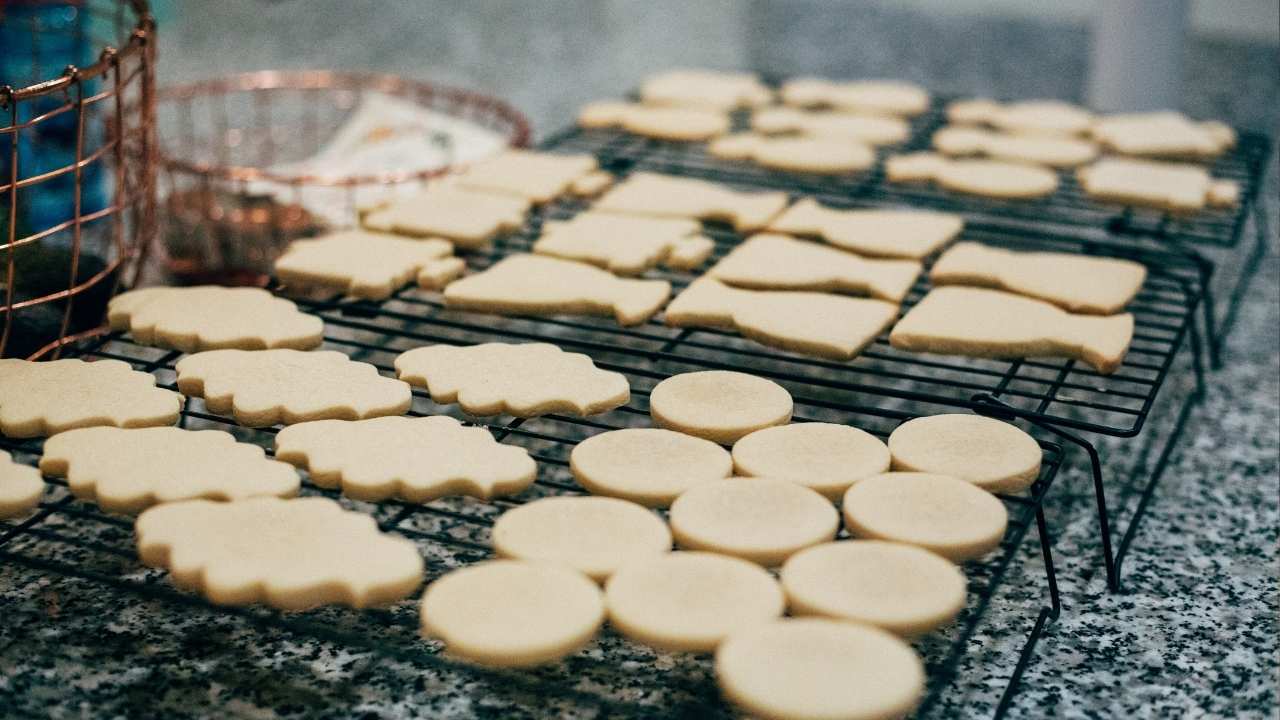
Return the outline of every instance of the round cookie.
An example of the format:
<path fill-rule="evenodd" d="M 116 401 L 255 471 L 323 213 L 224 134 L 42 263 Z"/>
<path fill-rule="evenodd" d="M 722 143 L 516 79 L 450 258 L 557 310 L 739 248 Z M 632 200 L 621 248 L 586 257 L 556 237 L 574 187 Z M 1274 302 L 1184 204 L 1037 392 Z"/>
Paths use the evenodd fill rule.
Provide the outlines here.
<path fill-rule="evenodd" d="M 604 619 L 604 604 L 599 588 L 586 577 L 570 569 L 550 564 L 495 559 L 452 571 L 429 585 L 421 600 L 421 616 L 424 635 L 444 640 L 450 653 L 486 665 L 500 667 L 521 667 L 554 661 L 575 651 L 590 641 L 598 631 Z"/>
<path fill-rule="evenodd" d="M 1013 103 L 1000 107 L 990 116 L 990 124 L 1008 132 L 1036 134 L 1065 135 L 1074 135 L 1086 133 L 1095 120 L 1092 113 L 1078 106 L 1056 100 L 1035 100 Z"/>
<path fill-rule="evenodd" d="M 846 492 L 843 504 L 846 527 L 854 537 L 895 541 L 923 547 L 957 562 L 980 557 L 998 546 L 1003 537 L 1007 523 L 1007 510 L 997 498 L 969 483 L 950 476 L 923 473 L 891 472 L 858 481 Z"/>
<path fill-rule="evenodd" d="M 672 531 L 679 546 L 687 549 L 711 551 L 738 557 L 767 566 L 776 565 L 803 548 L 834 539 L 839 527 L 839 517 L 831 503 L 816 492 L 787 481 L 767 478 L 732 478 L 703 483 L 682 494 L 672 505 L 669 516 Z"/>
<path fill-rule="evenodd" d="M 14 462 L 8 452 L 0 450 L 0 518 L 9 518 L 24 514 L 37 506 L 44 492 L 45 486 L 40 471 L 33 467 Z"/>
<path fill-rule="evenodd" d="M 1053 171 L 1034 165 L 996 160 L 976 159 L 964 159 L 946 162 L 938 169 L 935 177 L 939 185 L 950 190 L 996 198 L 1015 199 L 1044 197 L 1054 192 L 1058 185 L 1058 176 Z"/>
<path fill-rule="evenodd" d="M 979 415 L 967 414 L 942 414 L 914 419 L 899 426 L 889 437 L 888 444 L 894 470 L 942 474 L 960 478 L 991 492 L 1017 493 L 1026 490 L 1039 476 L 1043 452 L 1034 439 L 1015 425 Z"/>
<path fill-rule="evenodd" d="M 951 621 L 964 606 L 966 599 L 966 579 L 962 572 L 947 559 L 921 548 L 900 543 L 870 540 L 854 540 L 828 543 L 808 548 L 792 556 L 783 566 L 780 575 L 793 615 L 815 615 L 867 623 L 901 635 L 913 636 L 926 632 Z"/>
<path fill-rule="evenodd" d="M 669 430 L 652 428 L 626 428 L 596 435 L 576 444 L 570 456 L 570 467 L 578 483 L 594 494 L 622 498 L 650 507 L 666 507 L 685 490 L 705 481 L 726 478 L 732 474 L 733 462 L 728 451 L 713 442 Z"/>
<path fill-rule="evenodd" d="M 813 719 L 878 720 L 903 717 L 915 708 L 924 690 L 925 675 L 922 662 L 914 650 L 900 638 L 874 627 L 840 621 L 807 618 L 776 621 L 731 635 L 717 650 L 715 661 L 716 678 L 726 697 L 755 717 L 777 720 L 800 718 Z"/>
<path fill-rule="evenodd" d="M 768 477 L 787 480 L 810 488 L 837 502 L 848 487 L 857 480 L 886 472 L 890 465 L 890 453 L 885 444 L 873 435 L 849 426 L 827 423 L 807 422 L 767 428 L 753 432 L 735 443 L 732 450 L 734 470 L 738 475 Z"/>
<path fill-rule="evenodd" d="M 675 552 L 653 559 L 627 565 L 612 576 L 606 585 L 605 596 L 611 625 L 629 638 L 669 651 L 711 651 L 730 633 L 780 617 L 785 608 L 785 598 L 777 582 L 767 571 L 745 560 L 705 552 Z"/>
<path fill-rule="evenodd" d="M 493 526 L 492 540 L 496 553 L 504 557 L 561 564 L 577 570 L 597 580 L 604 580 L 623 565 L 636 560 L 646 559 L 669 552 L 672 544 L 671 532 L 659 516 L 635 503 L 608 497 L 565 497 L 541 498 L 504 513 Z"/>
<path fill-rule="evenodd" d="M 665 379 L 653 388 L 650 397 L 650 412 L 655 422 L 660 426 L 727 445 L 758 429 L 787 423 L 791 417 L 793 402 L 790 394 L 775 382 L 756 376 L 738 372 L 714 370 L 678 374 Z"/>

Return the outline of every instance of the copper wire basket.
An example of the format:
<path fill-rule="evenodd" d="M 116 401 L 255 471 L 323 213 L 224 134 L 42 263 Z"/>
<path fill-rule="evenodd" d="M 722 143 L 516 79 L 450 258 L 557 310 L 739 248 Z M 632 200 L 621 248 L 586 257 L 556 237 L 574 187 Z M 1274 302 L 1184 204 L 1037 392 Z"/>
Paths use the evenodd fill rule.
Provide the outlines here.
<path fill-rule="evenodd" d="M 502 100 L 474 92 L 381 74 L 329 71 L 260 71 L 159 90 L 157 112 L 160 136 L 161 252 L 173 283 L 259 284 L 265 281 L 276 257 L 292 239 L 356 223 L 364 191 L 395 186 L 414 187 L 449 170 L 453 162 L 439 162 L 410 170 L 319 174 L 293 169 L 289 165 L 316 156 L 369 96 L 376 94 L 407 102 L 451 121 L 460 120 L 499 135 L 504 146 L 525 147 L 531 136 L 526 117 Z M 318 215 L 313 199 L 317 189 L 323 189 L 327 214 Z"/>
<path fill-rule="evenodd" d="M 102 331 L 107 301 L 119 285 L 135 283 L 156 228 L 154 110 L 155 26 L 146 0 L 119 0 L 54 3 L 37 0 L 7 0 L 0 4 L 0 28 L 4 32 L 3 66 L 8 72 L 0 87 L 0 172 L 0 259 L 4 280 L 0 356 L 33 358 L 57 357 L 66 344 Z M 52 48 L 71 48 L 83 65 L 50 65 L 67 59 L 65 52 L 57 60 Z"/>

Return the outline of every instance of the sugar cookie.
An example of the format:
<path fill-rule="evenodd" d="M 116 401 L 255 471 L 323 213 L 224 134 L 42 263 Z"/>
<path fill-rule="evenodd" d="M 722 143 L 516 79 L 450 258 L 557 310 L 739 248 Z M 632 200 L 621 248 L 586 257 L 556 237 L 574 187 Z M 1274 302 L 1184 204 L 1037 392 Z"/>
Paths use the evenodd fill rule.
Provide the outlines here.
<path fill-rule="evenodd" d="M 784 480 L 765 478 L 732 478 L 701 483 L 683 493 L 671 506 L 669 518 L 673 535 L 680 548 L 709 551 L 738 557 L 767 566 L 778 565 L 800 549 L 834 539 L 839 527 L 839 517 L 831 502 L 812 490 Z"/>
<path fill-rule="evenodd" d="M 1217 183 L 1230 181 L 1215 181 L 1204 167 L 1189 164 L 1110 157 L 1078 169 L 1077 177 L 1085 193 L 1091 197 L 1102 201 L 1150 207 L 1177 212 L 1194 212 L 1209 206 L 1220 206 L 1234 200 L 1233 193 L 1223 194 Z"/>
<path fill-rule="evenodd" d="M 0 518 L 10 518 L 25 514 L 37 506 L 43 494 L 45 485 L 40 472 L 36 468 L 14 462 L 8 452 L 0 450 Z"/>
<path fill-rule="evenodd" d="M 492 534 L 493 547 L 499 556 L 530 561 L 549 562 L 570 567 L 598 581 L 603 581 L 625 564 L 649 559 L 671 551 L 672 534 L 659 516 L 640 505 L 616 498 L 559 496 L 535 500 L 503 513 L 494 524 Z"/>
<path fill-rule="evenodd" d="M 595 171 L 582 175 L 571 184 L 569 191 L 573 196 L 585 198 L 595 197 L 612 185 L 615 180 L 611 173 L 604 171 Z"/>
<path fill-rule="evenodd" d="M 921 88 L 910 83 L 890 81 L 867 81 L 839 82 L 815 78 L 798 78 L 786 82 L 781 89 L 782 100 L 787 105 L 802 107 L 828 107 L 849 111 L 911 117 L 922 113 L 929 107 L 929 94 Z"/>
<path fill-rule="evenodd" d="M 457 257 L 446 257 L 430 262 L 422 266 L 418 272 L 417 279 L 419 287 L 430 290 L 441 290 L 449 284 L 463 275 L 466 269 L 465 261 Z"/>
<path fill-rule="evenodd" d="M 999 160 L 969 159 L 950 160 L 932 153 L 915 153 L 887 158 L 885 165 L 886 179 L 891 182 L 933 181 L 943 188 L 957 192 L 1002 199 L 1019 199 L 1040 198 L 1051 194 L 1058 188 L 1058 176 L 1052 171 L 1040 166 Z"/>
<path fill-rule="evenodd" d="M 156 376 L 133 370 L 128 363 L 116 360 L 99 360 L 92 362 L 76 359 L 63 359 L 41 362 L 13 359 L 0 359 L 0 433 L 8 437 L 21 438 L 47 436 L 75 428 L 108 425 L 123 427 L 139 427 L 171 425 L 177 421 L 184 400 L 178 393 L 155 387 Z"/>
<path fill-rule="evenodd" d="M 296 471 L 285 463 L 267 458 L 260 446 L 237 442 L 230 433 L 213 430 L 192 431 L 169 427 L 130 429 L 95 427 L 68 431 L 47 439 L 39 465 L 43 474 L 67 478 L 70 491 L 77 497 L 95 502 L 106 511 L 134 514 L 156 504 L 200 498 L 231 501 L 260 496 L 292 497 L 298 493 L 300 481 Z"/>
<path fill-rule="evenodd" d="M 889 437 L 888 445 L 894 470 L 942 474 L 959 478 L 991 492 L 1016 493 L 1027 489 L 1039 476 L 1043 451 L 1033 438 L 1014 425 L 987 417 L 969 414 L 942 414 L 914 419 L 899 426 Z"/>
<path fill-rule="evenodd" d="M 903 350 L 963 355 L 988 358 L 1068 357 L 1086 362 L 1101 374 L 1111 374 L 1122 364 L 1133 336 L 1134 318 L 1128 313 L 1109 316 L 1074 315 L 1046 302 L 995 290 L 957 286 L 935 287 L 895 325 L 889 336 L 892 346 Z"/>
<path fill-rule="evenodd" d="M 1179 112 L 1159 111 L 1154 112 L 1117 114 L 1102 117 L 1095 122 L 1090 131 L 1093 137 L 1109 149 L 1125 155 L 1166 158 L 1184 157 L 1206 159 L 1216 157 L 1236 143 L 1235 132 L 1220 122 L 1195 122 Z"/>
<path fill-rule="evenodd" d="M 890 453 L 885 444 L 873 435 L 853 427 L 830 423 L 807 422 L 760 429 L 742 438 L 733 445 L 732 454 L 734 471 L 741 476 L 767 477 L 796 483 L 815 490 L 831 500 L 838 501 L 850 485 L 861 479 L 886 472 L 890 465 Z"/>
<path fill-rule="evenodd" d="M 867 256 L 919 259 L 926 257 L 956 237 L 963 230 L 964 222 L 959 215 L 913 210 L 840 209 L 822 206 L 813 198 L 803 198 L 788 208 L 769 225 L 769 230 L 797 235 L 816 236 L 835 246 Z"/>
<path fill-rule="evenodd" d="M 334 290 L 355 297 L 375 300 L 384 299 L 409 282 L 426 267 L 452 254 L 453 244 L 441 239 L 413 239 L 359 230 L 332 233 L 311 239 L 294 240 L 276 261 L 274 266 L 276 277 L 288 288 L 322 288 Z"/>
<path fill-rule="evenodd" d="M 779 618 L 785 609 L 785 598 L 777 581 L 758 565 L 736 558 L 704 552 L 675 552 L 624 566 L 611 577 L 606 585 L 605 596 L 610 625 L 627 637 L 663 650 L 673 651 L 711 652 L 729 634 Z"/>
<path fill-rule="evenodd" d="M 595 435 L 577 444 L 570 454 L 571 470 L 578 483 L 594 494 L 623 498 L 650 507 L 666 507 L 685 490 L 706 481 L 726 478 L 732 474 L 733 464 L 729 452 L 713 442 L 669 430 L 653 428 L 625 428 Z"/>
<path fill-rule="evenodd" d="M 805 290 L 866 295 L 898 303 L 903 300 L 921 272 L 922 264 L 912 260 L 868 259 L 834 248 L 777 234 L 760 234 L 750 238 L 736 247 L 708 271 L 707 275 L 730 285 L 751 289 Z"/>
<path fill-rule="evenodd" d="M 512 560 L 493 560 L 479 563 L 450 572 L 429 585 L 420 601 L 423 635 L 444 640 L 447 653 L 485 665 L 499 667 L 523 667 L 553 662 L 580 649 L 594 638 L 604 621 L 605 609 L 602 594 L 594 582 L 577 572 L 561 566 Z"/>
<path fill-rule="evenodd" d="M 794 352 L 845 362 L 855 357 L 889 327 L 897 316 L 899 306 L 885 301 L 802 291 L 757 291 L 732 288 L 713 278 L 703 277 L 693 282 L 669 304 L 664 314 L 665 324 L 675 327 L 706 327 L 733 331 L 762 344 Z"/>
<path fill-rule="evenodd" d="M 323 488 L 341 488 L 345 496 L 371 503 L 393 497 L 409 502 L 424 503 L 448 495 L 464 495 L 485 499 L 519 493 L 535 481 L 537 465 L 524 448 L 497 442 L 485 428 L 463 426 L 455 418 L 437 416 L 420 418 L 386 417 L 358 421 L 324 420 L 289 426 L 280 431 L 275 438 L 276 458 L 307 470 L 313 482 Z"/>
<path fill-rule="evenodd" d="M 1010 133 L 1069 136 L 1087 133 L 1095 120 L 1093 113 L 1076 105 L 1056 100 L 1030 100 L 1004 104 L 984 99 L 959 100 L 949 104 L 946 111 L 948 120 L 954 123 L 988 125 Z"/>
<path fill-rule="evenodd" d="M 787 107 L 772 107 L 758 110 L 752 115 L 752 129 L 765 134 L 796 133 L 804 135 L 837 137 L 874 145 L 898 143 L 907 139 L 910 131 L 908 123 L 900 118 L 890 116 L 870 115 L 823 111 L 805 111 Z"/>
<path fill-rule="evenodd" d="M 478 192 L 513 195 L 541 205 L 569 192 L 576 180 L 597 169 L 597 162 L 592 155 L 565 155 L 518 149 L 508 149 L 495 156 L 478 161 L 456 173 L 456 183 L 459 188 Z"/>
<path fill-rule="evenodd" d="M 623 374 L 598 369 L 587 355 L 563 351 L 550 343 L 485 343 L 472 346 L 433 345 L 408 351 L 395 358 L 395 369 L 402 380 L 427 389 L 434 402 L 441 404 L 457 402 L 466 413 L 479 416 L 509 414 L 519 417 L 529 417 L 556 412 L 589 415 L 605 412 L 629 402 L 629 383 Z"/>
<path fill-rule="evenodd" d="M 144 511 L 135 523 L 138 551 L 144 565 L 167 568 L 175 585 L 193 590 L 219 605 L 241 605 L 260 602 L 283 610 L 302 610 L 328 604 L 343 604 L 358 608 L 390 603 L 410 595 L 421 583 L 424 562 L 415 546 L 407 539 L 382 533 L 371 516 L 344 510 L 335 501 L 317 496 L 297 499 L 253 498 L 229 503 L 195 500 L 161 504 Z"/>
<path fill-rule="evenodd" d="M 930 269 L 930 279 L 934 285 L 954 284 L 987 287 L 1006 290 L 1050 302 L 1069 311 L 1098 314 L 1113 314 L 1121 311 L 1141 289 L 1147 275 L 1146 266 L 1126 259 L 1083 256 L 1071 253 L 1012 251 L 971 242 L 960 242 L 945 251 Z"/>
<path fill-rule="evenodd" d="M 357 419 L 406 413 L 411 405 L 411 391 L 406 383 L 379 375 L 375 366 L 350 360 L 344 353 L 333 351 L 306 352 L 282 349 L 253 351 L 231 350 L 206 351 L 182 358 L 176 366 L 178 388 L 185 396 L 203 398 L 210 413 L 233 414 L 239 424 L 257 427 L 325 419 Z"/>
<path fill-rule="evenodd" d="M 905 544 L 873 540 L 857 540 L 827 543 L 802 550 L 788 559 L 779 575 L 793 615 L 816 615 L 873 625 L 897 634 L 912 637 L 932 630 L 953 620 L 966 602 L 966 580 L 964 574 L 950 561 L 925 549 Z"/>
<path fill-rule="evenodd" d="M 885 720 L 906 717 L 917 705 L 925 690 L 924 664 L 910 645 L 888 632 L 865 625 L 815 618 L 779 620 L 730 635 L 716 652 L 715 669 L 718 682 L 726 697 L 754 717 L 770 720 Z"/>
<path fill-rule="evenodd" d="M 956 157 L 985 156 L 1001 160 L 1030 163 L 1062 168 L 1075 167 L 1094 160 L 1099 152 L 1092 142 L 1077 138 L 1053 135 L 1004 133 L 963 126 L 947 126 L 936 131 L 932 138 L 933 147 L 944 154 Z"/>
<path fill-rule="evenodd" d="M 446 305 L 457 309 L 504 314 L 567 314 L 611 316 L 621 325 L 634 325 L 644 322 L 661 308 L 670 295 L 670 283 L 662 280 L 624 279 L 589 264 L 547 256 L 515 253 L 500 260 L 485 270 L 451 283 L 443 292 Z"/>
<path fill-rule="evenodd" d="M 764 167 L 791 172 L 823 174 L 843 174 L 864 170 L 875 164 L 875 153 L 871 147 L 859 141 L 835 136 L 809 135 L 775 137 L 759 134 L 743 133 L 723 137 L 711 142 L 706 149 L 709 155 L 726 159 L 750 160 Z"/>
<path fill-rule="evenodd" d="M 644 103 L 654 105 L 669 105 L 696 106 L 724 110 L 765 105 L 772 101 L 773 92 L 753 74 L 733 72 L 706 70 L 674 69 L 647 78 L 640 87 L 639 96 Z"/>
<path fill-rule="evenodd" d="M 655 422 L 660 426 L 724 444 L 731 444 L 750 432 L 766 427 L 788 423 L 791 417 L 793 403 L 790 393 L 773 381 L 741 372 L 712 370 L 686 373 L 671 376 L 656 385 L 650 393 L 650 411 Z"/>
<path fill-rule="evenodd" d="M 634 134 L 668 141 L 702 141 L 724 134 L 730 130 L 730 120 L 727 114 L 721 111 L 696 107 L 656 106 L 616 101 L 599 101 L 583 106 L 578 116 L 578 124 L 585 129 L 619 127 Z"/>
<path fill-rule="evenodd" d="M 210 349 L 232 348 L 247 349 L 286 348 L 305 350 L 320 346 L 323 336 L 323 321 L 318 317 L 300 312 L 295 304 L 259 288 L 201 286 L 197 287 L 154 287 L 128 291 L 116 296 L 108 304 L 109 322 L 113 330 L 127 330 L 136 342 L 192 352 Z"/>
<path fill-rule="evenodd" d="M 366 214 L 361 221 L 366 229 L 419 237 L 435 237 L 447 239 L 460 248 L 481 248 L 487 246 L 494 237 L 504 232 L 520 228 L 532 203 L 526 198 L 510 195 L 476 192 L 445 184 L 436 184 L 414 195 L 394 200 L 388 205 Z"/>
<path fill-rule="evenodd" d="M 632 175 L 605 193 L 594 205 L 594 209 L 637 214 L 727 221 L 742 232 L 763 228 L 787 206 L 788 198 L 784 192 L 749 192 L 739 191 L 705 180 L 641 172 Z"/>
<path fill-rule="evenodd" d="M 957 562 L 981 557 L 997 547 L 1003 538 L 1007 523 L 1007 511 L 1002 502 L 989 493 L 968 482 L 951 476 L 910 472 L 891 472 L 858 481 L 845 494 L 843 505 L 846 528 L 855 537 L 900 542 L 919 546 Z"/>
<path fill-rule="evenodd" d="M 545 222 L 541 236 L 532 246 L 533 253 L 590 263 L 620 275 L 638 275 L 660 263 L 671 267 L 688 269 L 702 264 L 714 251 L 714 243 L 701 234 L 701 224 L 691 219 L 646 217 L 588 210 L 566 221 Z"/>

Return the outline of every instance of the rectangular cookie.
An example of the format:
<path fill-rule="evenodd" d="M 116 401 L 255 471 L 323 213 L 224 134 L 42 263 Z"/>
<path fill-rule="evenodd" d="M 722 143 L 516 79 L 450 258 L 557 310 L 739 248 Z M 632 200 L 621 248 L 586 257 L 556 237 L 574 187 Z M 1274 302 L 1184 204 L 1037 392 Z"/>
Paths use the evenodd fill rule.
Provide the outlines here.
<path fill-rule="evenodd" d="M 784 192 L 743 192 L 703 180 L 642 172 L 638 172 L 625 179 L 606 192 L 595 204 L 595 209 L 634 214 L 727 221 L 740 231 L 748 231 L 763 228 L 784 209 L 788 201 Z"/>
<path fill-rule="evenodd" d="M 598 169 L 595 157 L 588 155 L 564 155 L 516 149 L 512 149 L 492 157 L 477 162 L 455 174 L 457 187 L 477 192 L 512 195 L 539 204 L 543 204 L 571 191 L 577 181 Z"/>

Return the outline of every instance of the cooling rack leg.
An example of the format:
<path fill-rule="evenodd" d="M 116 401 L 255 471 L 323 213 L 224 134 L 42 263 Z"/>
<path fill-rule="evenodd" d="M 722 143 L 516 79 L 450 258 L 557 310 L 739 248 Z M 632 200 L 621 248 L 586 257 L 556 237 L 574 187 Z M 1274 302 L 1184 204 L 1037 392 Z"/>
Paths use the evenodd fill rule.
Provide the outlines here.
<path fill-rule="evenodd" d="M 1206 391 L 1206 383 L 1204 363 L 1202 358 L 1203 348 L 1201 337 L 1197 324 L 1192 320 L 1189 324 L 1190 349 L 1192 356 L 1193 369 L 1195 380 L 1195 388 L 1194 395 L 1198 398 L 1203 398 Z"/>
<path fill-rule="evenodd" d="M 1227 309 L 1218 333 L 1209 337 L 1210 349 L 1213 357 L 1218 358 L 1226 339 L 1235 323 L 1239 308 L 1254 277 L 1258 273 L 1262 261 L 1267 253 L 1268 226 L 1267 215 L 1262 203 L 1254 203 L 1255 229 L 1255 241 L 1249 255 L 1242 265 L 1239 279 L 1227 303 Z M 1214 368 L 1218 369 L 1220 365 L 1215 363 Z"/>
<path fill-rule="evenodd" d="M 1050 606 L 1041 609 L 1030 634 L 1022 649 L 1018 661 L 1001 697 L 993 717 L 998 719 L 1005 717 L 1020 684 L 1021 678 L 1034 654 L 1034 649 L 1049 623 L 1056 621 L 1061 613 L 1061 602 L 1051 550 L 1052 542 L 1042 508 L 1038 508 L 1036 514 L 1037 527 L 1046 571 L 1046 576 L 1050 597 Z"/>
<path fill-rule="evenodd" d="M 1210 367 L 1216 370 L 1221 368 L 1221 359 L 1219 355 L 1220 341 L 1219 331 L 1217 327 L 1216 306 L 1212 285 L 1212 277 L 1214 273 L 1214 263 L 1195 251 L 1189 251 L 1189 255 L 1197 264 L 1200 276 L 1199 281 L 1202 294 L 1201 302 L 1206 336 L 1209 350 L 1209 357 Z"/>

